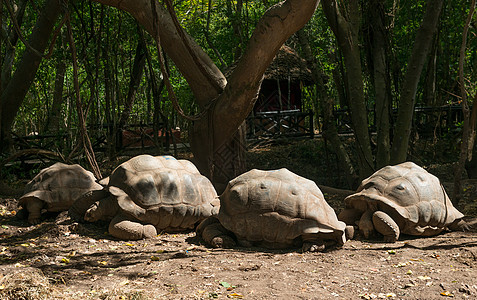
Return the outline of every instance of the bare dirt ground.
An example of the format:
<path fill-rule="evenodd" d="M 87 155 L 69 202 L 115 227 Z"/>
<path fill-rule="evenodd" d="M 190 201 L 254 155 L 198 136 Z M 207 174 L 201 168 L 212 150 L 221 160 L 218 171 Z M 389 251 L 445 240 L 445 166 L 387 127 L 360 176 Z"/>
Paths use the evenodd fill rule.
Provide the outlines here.
<path fill-rule="evenodd" d="M 16 199 L 4 197 L 0 201 L 0 299 L 237 299 L 443 299 L 447 298 L 464 299 L 477 299 L 477 232 L 474 228 L 468 232 L 446 232 L 435 237 L 421 238 L 402 237 L 397 243 L 382 243 L 377 240 L 364 240 L 359 237 L 346 243 L 342 248 L 320 253 L 302 253 L 300 249 L 274 251 L 258 248 L 213 249 L 205 246 L 195 233 L 171 234 L 162 234 L 153 239 L 137 241 L 119 241 L 107 235 L 107 224 L 78 224 L 71 221 L 66 214 L 46 215 L 39 225 L 29 226 L 26 221 L 15 218 Z M 469 221 L 474 223 L 477 216 L 477 185 L 472 181 L 466 181 L 462 210 L 468 217 Z M 343 194 L 326 193 L 327 200 L 337 212 L 342 208 Z M 447 189 L 452 184 L 445 184 Z"/>

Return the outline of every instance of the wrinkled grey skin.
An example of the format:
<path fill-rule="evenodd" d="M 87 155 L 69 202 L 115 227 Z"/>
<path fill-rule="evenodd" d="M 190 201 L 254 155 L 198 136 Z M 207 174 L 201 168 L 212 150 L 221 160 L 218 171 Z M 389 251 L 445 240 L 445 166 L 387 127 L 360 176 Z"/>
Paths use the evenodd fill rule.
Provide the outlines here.
<path fill-rule="evenodd" d="M 385 167 L 379 170 L 362 182 L 356 193 L 349 196 L 345 199 L 345 208 L 337 217 L 349 225 L 357 225 L 364 238 L 369 238 L 377 232 L 383 236 L 385 242 L 394 242 L 398 240 L 401 233 L 418 236 L 431 236 L 442 232 L 445 228 L 454 229 L 466 229 L 466 223 L 462 220 L 463 216 L 452 204 L 438 178 L 410 161 L 398 165 Z"/>
<path fill-rule="evenodd" d="M 205 176 L 201 175 L 193 164 L 186 160 L 177 160 L 171 156 L 159 156 L 141 155 L 133 158 L 117 167 L 107 179 L 100 181 L 106 187 L 101 191 L 90 193 L 75 203 L 69 213 L 75 219 L 93 222 L 100 220 L 110 221 L 109 230 L 110 234 L 120 239 L 132 240 L 155 237 L 159 231 L 175 232 L 193 229 L 197 223 L 206 218 L 217 214 L 219 207 L 219 201 L 215 190 L 211 183 Z"/>
<path fill-rule="evenodd" d="M 345 224 L 339 221 L 334 211 L 325 200 L 323 195 L 314 182 L 299 176 L 286 169 L 270 171 L 263 171 L 254 169 L 230 181 L 225 191 L 220 197 L 221 204 L 218 216 L 207 219 L 198 226 L 197 233 L 209 244 L 214 247 L 232 247 L 238 244 L 245 247 L 256 246 L 274 249 L 296 247 L 302 246 L 305 251 L 313 251 L 322 250 L 331 244 L 343 245 L 346 240 L 345 235 Z"/>

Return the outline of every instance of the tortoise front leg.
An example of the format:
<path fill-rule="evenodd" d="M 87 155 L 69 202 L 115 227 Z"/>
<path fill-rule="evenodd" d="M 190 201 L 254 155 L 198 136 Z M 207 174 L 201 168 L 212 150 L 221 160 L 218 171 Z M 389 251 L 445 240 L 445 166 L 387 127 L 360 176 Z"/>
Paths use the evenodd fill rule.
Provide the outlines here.
<path fill-rule="evenodd" d="M 203 238 L 205 242 L 215 248 L 231 248 L 237 245 L 235 240 L 231 237 L 232 233 L 224 227 L 222 225 L 217 218 L 213 217 L 209 217 L 200 223 L 197 228 L 197 234 Z"/>
<path fill-rule="evenodd" d="M 384 236 L 384 242 L 395 242 L 399 239 L 400 231 L 399 227 L 397 224 L 389 215 L 384 212 L 380 211 L 375 211 L 372 217 L 372 221 L 376 230 Z"/>
<path fill-rule="evenodd" d="M 26 209 L 28 212 L 28 222 L 31 224 L 37 224 L 40 222 L 41 210 L 44 206 L 44 202 L 36 198 L 32 197 L 26 202 Z"/>
<path fill-rule="evenodd" d="M 144 225 L 138 222 L 131 221 L 121 214 L 119 214 L 111 220 L 108 231 L 113 236 L 120 239 L 125 240 L 137 240 L 145 238 L 151 238 L 156 236 L 157 232 L 156 228 L 152 225 L 148 224 Z"/>
<path fill-rule="evenodd" d="M 110 196 L 93 203 L 84 215 L 84 220 L 90 222 L 95 222 L 99 220 L 110 220 L 117 215 L 119 208 L 117 202 L 115 198 Z"/>
<path fill-rule="evenodd" d="M 373 212 L 372 210 L 366 210 L 362 215 L 359 221 L 358 220 L 358 225 L 359 229 L 365 238 L 367 239 L 374 234 L 374 225 L 372 220 Z"/>
<path fill-rule="evenodd" d="M 92 190 L 84 194 L 75 201 L 69 209 L 68 213 L 73 220 L 78 221 L 84 221 L 85 214 L 87 210 L 91 208 L 94 204 L 101 200 L 109 197 L 109 193 L 104 190 Z"/>

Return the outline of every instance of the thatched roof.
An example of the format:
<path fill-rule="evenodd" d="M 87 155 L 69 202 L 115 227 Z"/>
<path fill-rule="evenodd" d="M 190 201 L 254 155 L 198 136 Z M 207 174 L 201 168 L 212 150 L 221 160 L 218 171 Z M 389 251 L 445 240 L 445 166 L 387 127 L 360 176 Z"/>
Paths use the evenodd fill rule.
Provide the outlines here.
<path fill-rule="evenodd" d="M 306 60 L 300 57 L 296 51 L 289 47 L 284 44 L 279 50 L 273 61 L 265 72 L 264 79 L 277 80 L 288 80 L 289 75 L 292 82 L 293 81 L 301 81 L 309 83 L 313 81 L 311 71 L 308 67 Z"/>
<path fill-rule="evenodd" d="M 301 81 L 308 84 L 313 82 L 311 71 L 308 67 L 306 60 L 300 57 L 296 51 L 289 47 L 284 44 L 279 50 L 273 61 L 265 72 L 264 79 L 273 80 L 288 80 L 289 76 L 292 82 Z M 228 77 L 236 67 L 236 64 L 230 65 L 225 72 L 225 76 Z"/>

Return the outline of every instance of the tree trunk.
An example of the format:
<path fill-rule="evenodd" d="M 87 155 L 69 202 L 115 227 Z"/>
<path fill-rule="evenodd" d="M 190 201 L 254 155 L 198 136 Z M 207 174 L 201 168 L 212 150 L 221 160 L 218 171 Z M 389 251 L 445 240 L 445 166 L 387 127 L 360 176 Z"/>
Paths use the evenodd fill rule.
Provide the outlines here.
<path fill-rule="evenodd" d="M 53 103 L 50 111 L 50 115 L 48 117 L 48 122 L 45 130 L 53 133 L 57 133 L 60 129 L 61 107 L 63 103 L 63 96 L 64 78 L 66 70 L 66 65 L 64 59 L 61 58 L 57 63 L 56 72 L 55 83 L 53 95 Z"/>
<path fill-rule="evenodd" d="M 56 71 L 55 82 L 53 94 L 53 102 L 45 129 L 48 132 L 56 133 L 60 130 L 61 108 L 64 101 L 63 94 L 64 83 L 64 79 L 66 71 L 66 65 L 64 55 L 61 54 L 57 62 Z M 60 40 L 60 50 L 62 54 L 64 53 L 62 42 Z"/>
<path fill-rule="evenodd" d="M 190 36 L 186 35 L 188 43 L 197 58 L 197 62 L 178 32 L 170 15 L 162 4 L 158 5 L 156 9 L 157 14 L 157 18 L 153 18 L 153 11 L 150 0 L 95 0 L 95 2 L 114 7 L 129 13 L 141 24 L 148 33 L 155 37 L 153 22 L 157 19 L 161 45 L 180 71 L 187 81 L 192 91 L 199 106 L 203 108 L 222 91 L 226 83 L 225 77 L 215 65 L 210 58 Z"/>
<path fill-rule="evenodd" d="M 246 49 L 230 77 L 224 92 L 220 94 L 207 118 L 194 123 L 194 132 L 192 136 L 192 145 L 195 149 L 194 154 L 201 170 L 209 170 L 208 175 L 217 161 L 215 157 L 219 155 L 221 149 L 245 149 L 240 145 L 235 144 L 244 142 L 233 136 L 239 126 L 251 111 L 256 100 L 264 72 L 275 56 L 278 50 L 288 37 L 302 27 L 311 17 L 319 1 L 299 1 L 289 0 L 273 7 L 266 12 L 257 25 Z M 241 154 L 236 152 L 236 159 L 240 160 Z M 229 180 L 234 176 L 230 173 Z M 208 162 L 208 167 L 202 164 Z M 228 142 L 233 145 L 227 146 Z M 220 166 L 215 167 L 226 169 Z"/>
<path fill-rule="evenodd" d="M 329 60 L 333 63 L 339 66 L 331 70 L 334 83 L 336 90 L 337 88 L 338 99 L 338 103 L 339 107 L 343 108 L 348 106 L 348 102 L 346 91 L 347 93 L 347 87 L 346 78 L 343 78 L 344 74 L 344 69 L 342 65 L 342 56 L 340 52 L 335 50 L 336 49 L 331 49 L 328 55 Z"/>
<path fill-rule="evenodd" d="M 131 0 L 95 0 L 101 3 L 119 8 L 132 14 L 149 33 L 155 36 L 153 23 L 154 19 L 158 19 L 158 26 L 161 44 L 169 56 L 174 62 L 188 82 L 197 103 L 202 110 L 207 110 L 207 116 L 195 121 L 192 135 L 191 144 L 197 166 L 206 176 L 211 176 L 211 170 L 225 167 L 216 165 L 219 160 L 215 157 L 223 148 L 236 149 L 242 146 L 233 145 L 233 136 L 252 109 L 257 97 L 264 72 L 282 44 L 311 18 L 319 2 L 318 0 L 288 0 L 271 7 L 259 21 L 246 49 L 227 83 L 225 77 L 206 54 L 190 37 L 186 36 L 188 46 L 182 39 L 175 26 L 170 16 L 161 4 L 157 10 L 157 18 L 153 18 L 150 0 L 135 1 Z M 193 54 L 188 50 L 192 48 Z"/>
<path fill-rule="evenodd" d="M 360 22 L 359 5 L 357 0 L 348 1 L 347 8 L 345 2 L 338 3 L 334 0 L 323 0 L 322 4 L 325 15 L 331 28 L 337 39 L 340 48 L 343 53 L 346 69 L 346 74 L 348 85 L 348 95 L 352 121 L 356 142 L 356 149 L 358 154 L 358 158 L 360 177 L 364 178 L 370 175 L 374 170 L 374 165 L 368 128 L 368 123 L 366 103 L 365 99 L 359 46 L 359 38 L 358 34 Z"/>
<path fill-rule="evenodd" d="M 16 47 L 19 37 L 16 30 L 12 30 L 9 35 L 8 40 L 6 44 L 5 55 L 3 58 L 3 62 L 1 70 L 1 92 L 3 92 L 11 77 L 11 73 L 15 56 Z M 28 0 L 23 0 L 18 4 L 18 8 L 16 11 L 16 20 L 18 25 L 21 26 L 25 10 Z"/>
<path fill-rule="evenodd" d="M 135 99 L 136 92 L 140 84 L 143 75 L 143 71 L 145 66 L 145 46 L 140 39 L 137 46 L 130 80 L 127 97 L 125 102 L 123 111 L 120 118 L 118 122 L 118 128 L 120 131 L 126 123 L 129 118 Z"/>
<path fill-rule="evenodd" d="M 459 159 L 455 172 L 453 197 L 454 203 L 457 207 L 462 196 L 462 184 L 461 180 L 466 160 L 471 160 L 475 134 L 475 124 L 470 123 L 470 111 L 467 99 L 467 92 L 465 84 L 464 71 L 464 64 L 466 55 L 467 37 L 469 28 L 474 12 L 476 4 L 476 0 L 472 0 L 470 9 L 463 31 L 462 44 L 461 44 L 459 60 L 459 81 L 462 100 L 462 109 L 464 120 L 462 135 L 462 140 Z"/>
<path fill-rule="evenodd" d="M 436 102 L 436 94 L 437 64 L 438 50 L 439 38 L 439 34 L 436 34 L 433 40 L 433 44 L 431 52 L 428 59 L 426 75 L 423 94 L 423 99 L 426 106 L 433 106 L 433 107 L 441 105 Z"/>
<path fill-rule="evenodd" d="M 164 115 L 161 110 L 161 93 L 164 87 L 164 80 L 161 78 L 157 79 L 153 69 L 152 60 L 150 53 L 147 47 L 144 47 L 144 52 L 148 68 L 147 67 L 148 89 L 149 90 L 148 94 L 148 111 L 152 110 L 149 107 L 153 102 L 153 116 L 152 120 L 153 124 L 153 141 L 158 151 L 161 151 L 159 139 L 158 135 L 161 119 L 167 129 L 168 127 L 168 119 Z M 141 28 L 138 32 L 139 32 L 141 42 L 144 46 L 146 44 L 144 34 Z M 152 93 L 152 101 L 149 100 L 151 95 Z M 167 64 L 166 67 L 167 70 Z"/>
<path fill-rule="evenodd" d="M 415 40 L 411 56 L 409 59 L 407 70 L 401 90 L 401 98 L 399 104 L 398 114 L 394 134 L 391 153 L 391 164 L 397 164 L 403 162 L 407 159 L 407 153 L 412 124 L 416 92 L 423 67 L 431 46 L 434 35 L 436 33 L 439 17 L 444 0 L 428 0 L 422 23 L 416 34 Z"/>
<path fill-rule="evenodd" d="M 235 1 L 227 0 L 227 12 L 232 24 L 233 32 L 235 36 L 239 41 L 235 47 L 234 56 L 234 60 L 237 61 L 240 57 L 242 55 L 244 42 L 243 39 L 242 23 L 242 19 L 243 1 L 239 0 Z M 235 15 L 234 13 L 235 10 Z"/>
<path fill-rule="evenodd" d="M 388 165 L 390 160 L 390 128 L 391 102 L 390 79 L 389 77 L 386 46 L 387 37 L 384 16 L 384 0 L 375 0 L 370 2 L 368 14 L 370 17 L 370 23 L 372 39 L 371 44 L 372 52 L 373 72 L 375 96 L 375 101 L 376 105 L 375 110 L 376 117 L 377 139 L 376 166 L 378 169 Z"/>
<path fill-rule="evenodd" d="M 1 96 L 1 103 L 2 107 L 0 141 L 2 147 L 6 147 L 4 141 L 9 138 L 12 125 L 15 117 L 28 91 L 30 86 L 34 79 L 42 57 L 27 47 L 13 76 L 6 87 Z M 48 45 L 49 38 L 54 26 L 55 22 L 62 10 L 63 6 L 63 2 L 58 0 L 47 0 L 38 20 L 28 40 L 28 44 L 42 54 Z"/>
<path fill-rule="evenodd" d="M 104 89 L 105 111 L 105 115 L 107 131 L 107 135 L 108 147 L 107 151 L 110 158 L 114 157 L 116 154 L 117 138 L 114 131 L 114 116 L 115 114 L 113 108 L 113 77 L 111 69 L 109 53 L 109 47 L 105 46 L 102 51 L 103 59 L 104 77 Z M 108 45 L 110 40 L 109 31 L 107 31 L 106 36 L 106 45 Z"/>
<path fill-rule="evenodd" d="M 349 189 L 357 188 L 358 178 L 350 158 L 343 145 L 339 137 L 333 115 L 333 107 L 334 101 L 328 94 L 323 79 L 323 75 L 320 71 L 315 58 L 312 53 L 308 38 L 305 31 L 301 28 L 297 33 L 300 44 L 306 60 L 311 69 L 313 77 L 321 103 L 324 121 L 323 127 L 324 131 L 324 137 L 329 140 L 333 149 L 337 156 L 341 168 L 345 173 Z"/>

